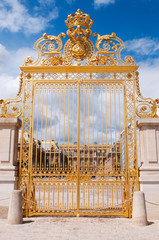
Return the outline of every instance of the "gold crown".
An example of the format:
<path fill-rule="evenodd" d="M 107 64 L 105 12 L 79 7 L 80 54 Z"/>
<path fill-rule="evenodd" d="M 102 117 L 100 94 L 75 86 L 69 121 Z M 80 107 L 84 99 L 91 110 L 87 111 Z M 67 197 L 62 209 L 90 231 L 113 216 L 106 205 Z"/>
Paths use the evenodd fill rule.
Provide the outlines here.
<path fill-rule="evenodd" d="M 87 14 L 83 14 L 83 13 L 79 8 L 75 14 L 72 14 L 68 15 L 68 17 L 66 21 L 65 20 L 66 25 L 69 29 L 74 27 L 77 26 L 82 26 L 88 29 L 92 26 L 93 22 L 93 20 L 91 20 L 89 15 Z"/>

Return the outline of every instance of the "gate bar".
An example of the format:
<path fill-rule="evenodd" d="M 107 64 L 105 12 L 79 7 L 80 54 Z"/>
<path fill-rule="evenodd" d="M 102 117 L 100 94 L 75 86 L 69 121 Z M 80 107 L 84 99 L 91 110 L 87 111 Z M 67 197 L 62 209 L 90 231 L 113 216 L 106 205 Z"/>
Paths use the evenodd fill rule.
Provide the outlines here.
<path fill-rule="evenodd" d="M 77 216 L 79 216 L 80 202 L 80 82 L 78 82 L 77 87 Z"/>

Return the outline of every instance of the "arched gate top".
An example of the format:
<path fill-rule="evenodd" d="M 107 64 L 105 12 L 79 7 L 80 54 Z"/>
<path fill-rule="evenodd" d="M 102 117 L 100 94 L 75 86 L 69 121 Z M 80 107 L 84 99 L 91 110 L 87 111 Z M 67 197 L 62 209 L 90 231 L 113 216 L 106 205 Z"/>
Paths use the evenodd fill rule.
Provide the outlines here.
<path fill-rule="evenodd" d="M 67 34 L 61 33 L 57 36 L 50 35 L 49 37 L 45 32 L 40 39 L 38 39 L 34 45 L 34 49 L 38 52 L 38 57 L 35 61 L 32 57 L 28 57 L 25 59 L 24 66 L 37 66 L 39 65 L 44 67 L 47 66 L 58 66 L 62 65 L 67 66 L 72 65 L 103 66 L 136 66 L 134 59 L 130 56 L 126 56 L 123 61 L 121 57 L 121 52 L 125 47 L 123 41 L 113 33 L 110 35 L 105 35 L 101 36 L 97 33 L 92 33 L 90 29 L 93 23 L 88 14 L 84 14 L 79 8 L 76 13 L 69 15 L 65 22 L 68 28 Z M 69 38 L 63 48 L 62 38 L 66 38 L 66 34 Z M 91 35 L 96 39 L 95 47 L 93 42 L 89 39 Z"/>
<path fill-rule="evenodd" d="M 27 57 L 24 62 L 23 66 L 20 67 L 22 71 L 20 74 L 20 86 L 17 95 L 14 99 L 7 98 L 6 100 L 0 99 L 0 108 L 1 110 L 0 117 L 19 117 L 22 113 L 22 91 L 24 87 L 24 78 L 31 82 L 33 73 L 69 73 L 67 72 L 74 73 L 110 73 L 114 74 L 114 81 L 117 81 L 116 73 L 125 73 L 126 81 L 134 81 L 136 90 L 136 98 L 131 100 L 136 104 L 136 114 L 140 117 L 158 117 L 157 112 L 159 101 L 159 99 L 143 98 L 140 92 L 139 87 L 138 73 L 137 71 L 138 67 L 135 63 L 134 59 L 130 56 L 126 56 L 123 61 L 121 53 L 125 46 L 122 40 L 113 33 L 110 35 L 105 35 L 101 36 L 97 33 L 92 33 L 90 29 L 93 23 L 93 22 L 88 14 L 84 14 L 79 8 L 76 13 L 69 15 L 65 22 L 68 28 L 67 33 L 61 33 L 57 36 L 47 35 L 45 32 L 42 37 L 35 42 L 34 47 L 38 54 L 36 61 L 31 57 Z M 69 38 L 63 46 L 62 38 L 66 38 L 66 34 Z M 90 39 L 91 34 L 96 40 L 95 46 Z"/>

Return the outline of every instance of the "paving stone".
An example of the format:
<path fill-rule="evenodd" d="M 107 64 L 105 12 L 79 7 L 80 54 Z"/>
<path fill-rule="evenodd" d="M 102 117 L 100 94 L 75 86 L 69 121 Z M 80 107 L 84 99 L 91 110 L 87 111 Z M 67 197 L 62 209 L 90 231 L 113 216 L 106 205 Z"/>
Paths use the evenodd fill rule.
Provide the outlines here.
<path fill-rule="evenodd" d="M 41 217 L 39 218 L 28 218 L 24 219 L 25 224 L 19 225 L 8 225 L 6 219 L 0 219 L 0 240 L 63 240 L 118 240 L 151 240 L 149 239 L 158 240 L 159 238 L 159 221 L 155 221 L 151 224 L 144 227 L 140 227 L 132 225 L 131 219 L 117 218 L 77 218 L 69 218 Z"/>

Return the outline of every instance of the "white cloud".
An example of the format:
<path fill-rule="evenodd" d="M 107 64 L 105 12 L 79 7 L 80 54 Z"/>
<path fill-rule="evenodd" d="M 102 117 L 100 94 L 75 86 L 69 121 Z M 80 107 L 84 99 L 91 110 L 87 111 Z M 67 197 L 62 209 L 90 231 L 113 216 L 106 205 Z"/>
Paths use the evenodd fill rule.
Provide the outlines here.
<path fill-rule="evenodd" d="M 159 50 L 159 41 L 151 39 L 147 37 L 148 38 L 140 38 L 126 41 L 125 44 L 127 50 L 129 51 L 133 51 L 138 54 L 141 55 L 152 55 L 158 52 Z"/>
<path fill-rule="evenodd" d="M 58 17 L 58 10 L 55 6 L 52 12 L 51 10 L 45 17 L 41 16 L 36 16 L 35 14 L 31 15 L 26 7 L 22 4 L 21 4 L 19 0 L 2 0 L 0 6 L 0 29 L 7 29 L 12 32 L 24 31 L 26 34 L 37 33 L 45 29 L 48 23 L 52 20 Z"/>
<path fill-rule="evenodd" d="M 98 8 L 104 5 L 106 5 L 115 3 L 115 0 L 94 0 L 94 4 L 95 8 Z"/>
<path fill-rule="evenodd" d="M 10 75 L 5 74 L 1 74 L 3 75 L 0 75 L 0 99 L 4 99 L 4 100 L 8 98 L 14 98 L 18 92 L 19 84 L 19 77 L 14 77 Z"/>
<path fill-rule="evenodd" d="M 125 42 L 126 50 L 130 52 L 133 52 L 134 58 L 135 60 L 135 55 L 137 55 L 144 58 L 145 59 L 138 62 L 137 61 L 137 65 L 139 65 L 139 80 L 141 92 L 144 98 L 149 97 L 150 97 L 154 99 L 159 98 L 159 90 L 158 92 L 159 86 L 159 56 L 158 58 L 159 50 L 159 40 L 157 39 L 152 39 L 148 37 L 144 37 L 146 38 L 141 38 L 130 40 L 129 40 Z"/>
<path fill-rule="evenodd" d="M 5 66 L 5 64 L 8 58 L 9 54 L 9 53 L 5 47 L 5 45 L 4 47 L 1 43 L 0 46 L 0 72 Z"/>
<path fill-rule="evenodd" d="M 18 76 L 21 70 L 20 70 L 19 66 L 23 65 L 24 61 L 25 58 L 30 55 L 31 56 L 33 56 L 36 60 L 36 53 L 33 49 L 27 48 L 19 48 L 18 50 L 9 52 L 1 43 L 0 45 L 0 98 L 5 99 L 9 97 L 15 97 L 18 91 L 19 83 L 19 76 Z"/>
<path fill-rule="evenodd" d="M 155 59 L 150 61 L 142 62 L 137 63 L 139 64 L 139 80 L 141 92 L 144 98 L 145 97 L 150 97 L 154 99 L 159 98 L 159 58 Z"/>

